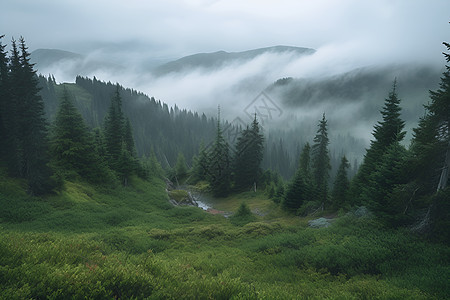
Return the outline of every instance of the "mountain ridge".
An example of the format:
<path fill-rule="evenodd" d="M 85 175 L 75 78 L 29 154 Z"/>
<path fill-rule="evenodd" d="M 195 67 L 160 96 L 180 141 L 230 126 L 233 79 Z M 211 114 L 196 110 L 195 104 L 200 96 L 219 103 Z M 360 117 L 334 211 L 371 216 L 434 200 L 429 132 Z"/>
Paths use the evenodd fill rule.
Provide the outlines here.
<path fill-rule="evenodd" d="M 268 47 L 252 49 L 238 52 L 227 52 L 223 50 L 206 53 L 198 53 L 182 57 L 176 60 L 161 65 L 154 70 L 153 74 L 157 76 L 162 76 L 170 73 L 181 72 L 189 68 L 217 68 L 222 66 L 227 63 L 238 60 L 247 61 L 255 58 L 260 55 L 268 53 L 292 53 L 295 55 L 309 55 L 313 54 L 317 51 L 311 48 L 278 45 Z"/>

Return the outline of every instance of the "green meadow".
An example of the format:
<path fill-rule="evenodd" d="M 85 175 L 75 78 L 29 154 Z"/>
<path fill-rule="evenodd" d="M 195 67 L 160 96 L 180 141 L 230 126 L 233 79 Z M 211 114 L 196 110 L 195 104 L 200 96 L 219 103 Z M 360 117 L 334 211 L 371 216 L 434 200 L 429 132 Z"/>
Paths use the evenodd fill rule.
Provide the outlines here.
<path fill-rule="evenodd" d="M 2 169 L 0 186 L 0 299 L 438 299 L 448 299 L 450 271 L 449 265 L 450 251 L 448 246 L 431 243 L 411 234 L 407 229 L 386 229 L 374 219 L 356 217 L 350 214 L 335 217 L 331 227 L 318 229 L 308 227 L 308 218 L 301 218 L 284 212 L 261 192 L 236 194 L 224 199 L 210 199 L 213 207 L 219 211 L 235 212 L 244 201 L 253 213 L 248 216 L 227 218 L 220 214 L 214 215 L 195 207 L 174 207 L 169 203 L 164 181 L 156 178 L 146 181 L 133 176 L 129 187 L 99 187 L 80 182 L 66 182 L 62 191 L 57 194 L 38 198 L 27 195 L 25 182 L 7 177 Z"/>

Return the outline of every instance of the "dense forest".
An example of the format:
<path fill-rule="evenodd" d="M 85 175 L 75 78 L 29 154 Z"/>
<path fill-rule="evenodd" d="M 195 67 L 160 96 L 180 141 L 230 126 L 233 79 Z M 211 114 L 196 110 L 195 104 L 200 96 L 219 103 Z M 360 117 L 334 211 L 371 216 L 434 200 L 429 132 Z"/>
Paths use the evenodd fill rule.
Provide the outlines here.
<path fill-rule="evenodd" d="M 0 215 L 0 225 L 8 228 L 22 221 L 13 219 L 18 215 L 11 200 L 19 186 L 26 185 L 25 192 L 17 198 L 24 211 L 23 222 L 35 222 L 40 219 L 28 215 L 41 215 L 40 211 L 66 210 L 70 220 L 70 207 L 80 205 L 63 201 L 70 191 L 78 189 L 84 200 L 97 194 L 106 199 L 103 204 L 120 200 L 107 190 L 114 190 L 138 201 L 130 206 L 147 205 L 138 194 L 157 195 L 149 207 L 162 213 L 153 216 L 156 221 L 172 213 L 164 192 L 165 188 L 174 194 L 183 192 L 183 186 L 192 186 L 214 199 L 219 207 L 229 199 L 263 197 L 267 206 L 277 210 L 283 221 L 318 216 L 346 216 L 362 209 L 374 219 L 374 234 L 381 240 L 384 233 L 394 240 L 405 232 L 414 240 L 435 245 L 444 266 L 448 266 L 448 230 L 450 207 L 449 169 L 450 157 L 450 65 L 446 66 L 438 89 L 430 92 L 430 99 L 424 99 L 424 115 L 419 120 L 409 147 L 404 146 L 405 124 L 401 117 L 402 103 L 395 78 L 380 111 L 380 117 L 372 132 L 373 138 L 361 162 L 349 162 L 345 154 L 333 152 L 329 136 L 333 128 L 324 112 L 312 127 L 315 134 L 312 140 L 295 134 L 295 130 L 280 133 L 263 131 L 257 113 L 246 127 L 232 127 L 239 135 L 232 144 L 224 130 L 233 125 L 222 120 L 219 107 L 217 117 L 211 117 L 167 104 L 121 85 L 78 76 L 75 83 L 58 84 L 53 76 L 43 77 L 34 69 L 25 41 L 22 37 L 19 41 L 12 40 L 8 56 L 6 45 L 0 44 L 0 160 L 4 182 L 0 194 L 5 208 Z M 198 222 L 208 227 L 196 235 L 210 240 L 220 235 L 227 247 L 236 247 L 228 242 L 253 230 L 270 239 L 271 246 L 262 245 L 262 240 L 256 240 L 241 251 L 255 251 L 262 255 L 284 255 L 283 269 L 289 259 L 295 256 L 296 265 L 333 276 L 374 275 L 393 276 L 393 270 L 374 261 L 351 267 L 349 261 L 327 261 L 327 254 L 317 252 L 317 257 L 324 255 L 321 260 L 304 253 L 305 261 L 299 262 L 297 251 L 304 251 L 298 239 L 310 239 L 296 229 L 287 229 L 277 236 L 276 232 L 289 225 L 263 225 L 254 221 L 265 216 L 253 212 L 244 200 L 230 220 L 224 228 L 247 228 L 244 233 L 218 227 L 213 219 L 204 219 L 199 211 L 187 210 L 178 213 L 179 222 Z M 184 238 L 175 234 L 178 229 L 165 223 L 162 227 L 147 228 L 145 234 L 159 241 L 158 245 L 138 250 L 136 255 L 168 248 L 169 240 Z M 102 294 L 117 298 L 142 297 L 144 282 L 135 281 L 135 288 L 114 287 Z M 120 233 L 113 233 L 121 237 L 113 243 L 104 238 L 95 247 L 102 248 L 104 243 L 119 251 L 139 248 Z M 144 217 L 123 217 L 118 211 L 106 222 L 113 227 L 123 223 L 130 228 L 138 226 Z M 4 295 L 13 295 L 14 283 L 7 280 L 8 266 L 16 261 L 2 258 L 0 262 L 0 282 L 9 288 Z M 231 290 L 212 298 L 226 298 L 247 291 L 236 276 L 236 280 L 222 279 Z M 145 263 L 145 272 L 175 274 L 175 270 L 159 261 L 157 267 Z M 0 253 L 11 256 L 13 235 L 9 230 L 7 241 L 0 242 Z M 34 204 L 37 199 L 53 199 L 36 204 L 41 210 L 27 211 L 27 200 Z M 350 225 L 366 233 L 373 230 L 355 221 L 348 221 Z M 425 287 L 415 297 L 424 291 L 425 295 L 441 296 L 435 288 Z M 170 289 L 166 281 L 153 288 L 166 292 Z M 120 282 L 132 282 L 126 270 Z M 45 292 L 27 294 L 33 298 L 44 297 Z M 85 262 L 90 271 L 100 264 Z M 177 298 L 175 291 L 171 295 L 161 294 L 161 298 Z M 338 223 L 338 230 L 345 231 L 345 222 Z M 242 298 L 259 298 L 250 292 Z M 385 256 L 375 252 L 377 261 Z M 446 60 L 450 64 L 450 54 L 444 53 Z M 74 291 L 70 296 L 79 297 L 79 291 Z M 106 235 L 114 239 L 112 230 Z M 261 226 L 251 230 L 247 226 Z M 450 44 L 444 44 L 450 52 Z M 92 192 L 80 192 L 83 188 Z M 32 287 L 36 291 L 43 287 Z"/>

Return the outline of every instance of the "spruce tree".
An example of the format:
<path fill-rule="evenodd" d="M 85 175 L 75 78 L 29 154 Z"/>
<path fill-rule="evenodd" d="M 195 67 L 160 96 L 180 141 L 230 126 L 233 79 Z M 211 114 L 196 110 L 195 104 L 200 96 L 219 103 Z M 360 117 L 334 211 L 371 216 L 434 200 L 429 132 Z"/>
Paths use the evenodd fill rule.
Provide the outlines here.
<path fill-rule="evenodd" d="M 18 101 L 17 109 L 18 115 L 19 150 L 22 152 L 22 157 L 21 174 L 28 180 L 29 190 L 30 194 L 43 194 L 51 191 L 54 186 L 51 178 L 52 172 L 48 165 L 49 161 L 48 148 L 47 124 L 44 115 L 44 103 L 39 93 L 38 80 L 33 66 L 30 62 L 30 55 L 23 38 L 20 38 L 20 45 L 21 54 L 19 58 L 20 65 L 20 69 L 16 70 L 19 74 L 17 82 L 14 82 L 14 92 Z"/>
<path fill-rule="evenodd" d="M 220 124 L 220 109 L 219 111 L 217 125 L 216 137 L 211 149 L 209 156 L 208 176 L 211 189 L 214 195 L 214 196 L 221 197 L 227 196 L 230 191 L 231 185 L 231 171 L 229 150 L 229 146 L 223 136 L 222 130 Z"/>
<path fill-rule="evenodd" d="M 207 150 L 205 148 L 203 141 L 200 142 L 200 143 L 198 155 L 193 158 L 192 175 L 194 183 L 195 182 L 201 181 L 203 180 L 207 180 L 208 176 L 208 171 L 209 159 Z"/>
<path fill-rule="evenodd" d="M 449 192 L 450 152 L 450 64 L 450 53 L 443 53 L 447 61 L 446 70 L 442 75 L 439 87 L 436 91 L 430 91 L 431 102 L 424 107 L 428 110 L 424 117 L 420 120 L 419 125 L 414 131 L 414 137 L 412 142 L 411 149 L 413 159 L 411 160 L 413 168 L 412 172 L 415 176 L 413 183 L 418 185 L 417 192 L 418 196 L 428 196 L 424 199 L 431 199 L 424 204 L 428 207 L 427 213 L 416 230 L 427 233 L 431 236 L 448 242 L 448 221 L 450 218 Z M 442 43 L 447 47 L 447 51 L 450 51 L 450 43 Z"/>
<path fill-rule="evenodd" d="M 303 172 L 302 170 L 298 169 L 293 178 L 291 182 L 289 183 L 285 192 L 284 198 L 282 203 L 284 208 L 288 210 L 295 211 L 300 208 L 303 203 L 309 200 L 309 188 Z"/>
<path fill-rule="evenodd" d="M 119 171 L 119 161 L 122 157 L 122 149 L 124 146 L 124 118 L 122 110 L 122 102 L 120 94 L 119 85 L 117 85 L 116 90 L 111 100 L 111 101 L 107 116 L 105 118 L 104 129 L 105 143 L 108 157 L 108 161 L 112 170 Z"/>
<path fill-rule="evenodd" d="M 381 113 L 383 120 L 379 122 L 375 125 L 373 134 L 374 138 L 371 142 L 371 144 L 364 157 L 364 160 L 357 174 L 353 180 L 351 186 L 351 197 L 356 200 L 357 204 L 361 204 L 368 200 L 361 195 L 363 188 L 369 184 L 369 179 L 371 175 L 375 170 L 379 162 L 387 150 L 393 143 L 400 142 L 404 137 L 406 133 L 403 131 L 404 125 L 404 121 L 400 118 L 401 114 L 400 100 L 397 95 L 396 86 L 396 81 L 394 81 L 393 88 L 385 102 Z"/>
<path fill-rule="evenodd" d="M 337 173 L 334 183 L 332 194 L 332 203 L 333 209 L 337 210 L 338 209 L 343 207 L 347 203 L 348 195 L 349 182 L 348 177 L 348 170 L 350 166 L 349 162 L 345 156 L 343 156 L 339 167 Z"/>
<path fill-rule="evenodd" d="M 91 182 L 97 183 L 102 182 L 107 182 L 110 177 L 105 165 L 97 151 L 96 146 L 94 143 L 94 138 L 87 128 L 81 115 L 77 110 L 71 101 L 68 93 L 65 88 L 55 120 L 51 136 L 50 145 L 51 152 L 57 168 L 68 175 L 68 172 L 72 172 Z"/>
<path fill-rule="evenodd" d="M 187 171 L 186 161 L 184 156 L 180 151 L 177 158 L 177 161 L 175 167 L 175 173 L 178 179 L 179 180 L 180 180 L 186 177 L 188 170 Z"/>
<path fill-rule="evenodd" d="M 243 130 L 238 138 L 236 145 L 236 149 L 234 161 L 235 188 L 238 190 L 248 189 L 258 183 L 258 176 L 260 172 L 260 167 L 263 157 L 263 146 L 264 138 L 260 131 L 259 124 L 256 118 L 256 113 L 251 127 Z"/>
<path fill-rule="evenodd" d="M 21 110 L 19 106 L 20 102 L 21 77 L 22 69 L 20 60 L 20 56 L 16 41 L 13 38 L 11 46 L 11 52 L 8 74 L 2 75 L 4 87 L 3 91 L 8 99 L 7 100 L 7 109 L 3 116 L 3 120 L 6 136 L 6 142 L 4 145 L 5 157 L 7 164 L 8 171 L 11 176 L 21 177 L 25 177 L 23 166 L 23 155 L 21 137 L 22 139 L 21 129 L 19 121 L 23 119 L 21 116 Z"/>
<path fill-rule="evenodd" d="M 8 59 L 7 54 L 5 50 L 6 45 L 3 45 L 1 39 L 5 36 L 1 34 L 0 39 L 0 145 L 2 145 L 0 148 L 0 161 L 6 161 L 7 146 L 7 142 L 8 144 L 6 126 L 5 122 L 7 117 L 5 115 L 9 113 L 8 104 L 8 79 Z"/>
<path fill-rule="evenodd" d="M 327 129 L 328 126 L 325 117 L 325 112 L 322 118 L 323 119 L 319 121 L 317 133 L 314 139 L 314 143 L 312 147 L 312 176 L 313 180 L 316 190 L 316 200 L 320 203 L 323 209 L 325 204 L 328 200 L 328 183 L 329 171 L 331 168 L 330 164 L 330 160 L 328 148 L 329 141 Z"/>
<path fill-rule="evenodd" d="M 311 153 L 311 148 L 309 143 L 306 143 L 301 152 L 299 160 L 299 167 L 305 175 L 307 177 L 311 176 L 310 175 Z"/>
<path fill-rule="evenodd" d="M 117 83 L 114 94 L 111 99 L 110 106 L 104 122 L 104 133 L 107 158 L 108 163 L 111 169 L 114 170 L 121 180 L 124 185 L 128 185 L 129 177 L 133 174 L 137 173 L 144 177 L 144 171 L 140 166 L 137 160 L 132 130 L 130 122 L 125 119 L 122 109 L 122 98 L 120 92 L 120 87 Z"/>
<path fill-rule="evenodd" d="M 369 184 L 363 187 L 362 195 L 367 201 L 366 203 L 371 211 L 381 219 L 386 221 L 391 225 L 400 225 L 403 213 L 405 210 L 405 203 L 393 195 L 395 188 L 406 182 L 406 174 L 407 150 L 397 141 L 392 143 L 385 152 L 369 178 Z"/>

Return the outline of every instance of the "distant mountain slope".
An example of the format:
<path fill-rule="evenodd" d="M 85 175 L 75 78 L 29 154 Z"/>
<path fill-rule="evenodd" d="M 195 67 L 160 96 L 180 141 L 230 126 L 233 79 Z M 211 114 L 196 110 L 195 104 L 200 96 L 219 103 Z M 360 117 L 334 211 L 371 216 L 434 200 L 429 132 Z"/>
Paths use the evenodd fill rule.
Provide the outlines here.
<path fill-rule="evenodd" d="M 31 53 L 31 61 L 36 64 L 36 68 L 39 69 L 42 67 L 46 67 L 53 64 L 58 63 L 65 60 L 77 60 L 81 61 L 86 58 L 83 55 L 67 51 L 56 49 L 37 49 Z"/>
<path fill-rule="evenodd" d="M 174 61 L 169 62 L 158 67 L 153 72 L 155 75 L 160 76 L 170 73 L 176 72 L 180 72 L 196 68 L 202 68 L 209 69 L 221 67 L 225 64 L 240 60 L 243 61 L 248 61 L 255 58 L 260 55 L 270 53 L 282 54 L 291 53 L 298 56 L 305 55 L 310 55 L 316 52 L 315 50 L 308 48 L 285 46 L 274 46 L 272 47 L 261 48 L 240 52 L 229 52 L 221 51 L 210 53 L 200 53 L 184 57 Z"/>
<path fill-rule="evenodd" d="M 118 72 L 123 71 L 124 67 L 120 65 L 111 62 L 96 58 L 58 49 L 37 49 L 31 53 L 31 62 L 35 64 L 35 68 L 42 74 L 53 74 L 58 80 L 67 81 L 73 81 L 77 75 L 88 76 L 92 76 L 99 72 L 105 73 L 106 72 Z"/>

